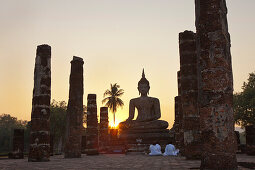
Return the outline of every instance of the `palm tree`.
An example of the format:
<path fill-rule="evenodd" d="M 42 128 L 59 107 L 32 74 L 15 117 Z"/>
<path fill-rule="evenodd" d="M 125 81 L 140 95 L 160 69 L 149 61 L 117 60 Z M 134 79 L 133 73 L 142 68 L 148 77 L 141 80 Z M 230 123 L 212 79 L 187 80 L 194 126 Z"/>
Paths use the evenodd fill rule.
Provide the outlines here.
<path fill-rule="evenodd" d="M 123 107 L 124 103 L 119 97 L 120 97 L 124 94 L 124 90 L 123 89 L 119 89 L 120 87 L 116 82 L 115 84 L 111 85 L 110 89 L 107 89 L 104 93 L 104 97 L 105 97 L 102 101 L 103 104 L 106 103 L 105 106 L 109 107 L 112 112 L 113 112 L 114 118 L 114 126 L 115 124 L 115 114 L 117 110 L 118 107 Z M 109 96 L 107 97 L 105 96 Z"/>

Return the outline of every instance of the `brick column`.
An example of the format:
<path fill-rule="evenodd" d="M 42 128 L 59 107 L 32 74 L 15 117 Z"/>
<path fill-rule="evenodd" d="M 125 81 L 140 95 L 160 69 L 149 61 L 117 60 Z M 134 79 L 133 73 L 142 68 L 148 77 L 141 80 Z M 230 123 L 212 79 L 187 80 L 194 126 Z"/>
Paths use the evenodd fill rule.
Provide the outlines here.
<path fill-rule="evenodd" d="M 178 120 L 179 130 L 177 136 L 177 141 L 179 150 L 180 148 L 181 153 L 185 152 L 184 151 L 183 148 L 184 150 L 184 139 L 183 122 L 183 114 L 182 109 L 181 105 L 182 107 L 181 94 L 181 75 L 179 70 L 177 73 L 178 90 L 178 96 L 176 98 L 176 106 L 175 106 L 177 114 Z"/>
<path fill-rule="evenodd" d="M 13 138 L 13 153 L 12 151 L 9 155 L 9 158 L 16 159 L 23 159 L 24 157 L 24 129 L 14 129 Z"/>
<path fill-rule="evenodd" d="M 251 125 L 249 126 L 245 126 L 246 140 L 246 153 L 249 155 L 255 155 L 255 125 Z"/>
<path fill-rule="evenodd" d="M 98 154 L 98 128 L 97 111 L 96 94 L 88 94 L 87 101 L 87 135 L 86 139 L 87 139 L 86 151 L 87 155 L 94 155 Z"/>
<path fill-rule="evenodd" d="M 230 49 L 230 36 L 228 32 L 227 16 L 227 9 L 225 0 L 195 0 L 196 10 L 196 18 L 197 40 L 197 49 L 199 60 L 199 99 L 200 124 L 202 133 L 203 149 L 201 164 L 201 168 L 206 169 L 237 169 L 236 150 L 236 141 L 234 131 L 233 104 L 233 84 L 232 69 Z"/>
<path fill-rule="evenodd" d="M 84 63 L 82 58 L 74 56 L 72 61 L 71 62 L 71 71 L 69 83 L 70 83 L 69 94 L 69 98 L 67 110 L 67 123 L 66 134 L 65 153 L 65 158 L 80 158 L 81 156 L 81 140 L 82 136 L 83 120 L 83 65 Z"/>
<path fill-rule="evenodd" d="M 101 107 L 100 110 L 100 127 L 99 142 L 100 148 L 104 150 L 108 144 L 108 128 L 109 124 L 108 117 L 108 107 Z"/>
<path fill-rule="evenodd" d="M 33 95 L 32 106 L 31 121 L 30 144 L 29 150 L 28 161 L 39 161 L 37 162 L 45 161 L 49 161 L 50 153 L 50 110 L 51 88 L 51 47 L 48 45 L 41 45 L 37 47 L 34 74 L 34 84 Z"/>
<path fill-rule="evenodd" d="M 180 96 L 176 96 L 174 99 L 175 103 L 175 114 L 174 129 L 175 143 L 177 148 L 180 148 L 180 144 L 181 146 L 180 141 L 180 121 L 179 108 L 179 104 Z"/>
<path fill-rule="evenodd" d="M 184 141 L 184 155 L 189 159 L 197 159 L 201 157 L 201 147 L 200 118 L 198 110 L 198 94 L 197 71 L 197 64 L 196 41 L 196 34 L 191 31 L 185 31 L 179 34 L 179 44 L 180 58 L 181 90 L 181 95 L 183 119 Z"/>

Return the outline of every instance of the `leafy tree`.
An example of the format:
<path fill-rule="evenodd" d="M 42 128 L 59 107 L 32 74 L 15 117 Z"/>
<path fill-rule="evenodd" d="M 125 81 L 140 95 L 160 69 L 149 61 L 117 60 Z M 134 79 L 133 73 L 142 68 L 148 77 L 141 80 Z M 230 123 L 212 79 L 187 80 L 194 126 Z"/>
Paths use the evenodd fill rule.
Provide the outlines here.
<path fill-rule="evenodd" d="M 105 106 L 109 107 L 112 112 L 113 112 L 114 118 L 114 125 L 115 123 L 115 114 L 117 110 L 118 107 L 123 107 L 124 103 L 119 97 L 120 97 L 124 94 L 124 90 L 123 89 L 119 89 L 120 87 L 116 82 L 114 85 L 110 84 L 111 87 L 104 92 L 104 97 L 105 97 L 102 101 L 103 104 L 106 103 Z M 105 96 L 109 96 L 107 97 Z"/>
<path fill-rule="evenodd" d="M 58 101 L 53 100 L 51 104 L 50 109 L 51 113 L 50 114 L 50 131 L 53 136 L 54 136 L 53 141 L 54 139 L 54 144 L 56 147 L 56 144 L 63 143 L 64 138 L 65 134 L 66 126 L 66 117 L 67 105 L 65 101 L 61 101 L 57 102 Z"/>
<path fill-rule="evenodd" d="M 27 121 L 19 120 L 15 117 L 10 116 L 12 115 L 6 114 L 1 114 L 0 117 L 0 152 L 10 152 L 12 149 L 12 145 L 13 133 L 14 129 L 25 129 L 25 142 L 28 142 L 28 139 L 26 138 L 27 134 L 26 129 L 27 131 L 27 126 L 28 122 Z"/>
<path fill-rule="evenodd" d="M 248 83 L 244 82 L 242 88 L 242 92 L 234 94 L 234 111 L 235 123 L 243 127 L 246 126 L 251 125 L 255 125 L 255 73 L 251 73 L 249 74 Z"/>

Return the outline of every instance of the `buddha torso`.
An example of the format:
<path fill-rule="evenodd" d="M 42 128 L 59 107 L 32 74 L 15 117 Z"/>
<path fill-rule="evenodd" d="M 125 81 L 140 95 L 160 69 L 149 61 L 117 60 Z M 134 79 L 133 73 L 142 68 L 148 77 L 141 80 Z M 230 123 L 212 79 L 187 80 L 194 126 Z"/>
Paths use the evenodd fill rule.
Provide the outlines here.
<path fill-rule="evenodd" d="M 141 97 L 135 98 L 130 100 L 129 111 L 129 116 L 128 120 L 132 120 L 134 118 L 135 108 L 137 109 L 138 113 L 138 115 L 136 121 L 141 121 L 141 122 L 145 121 L 149 121 L 156 120 L 161 117 L 159 100 L 156 98 L 145 96 L 146 97 Z"/>

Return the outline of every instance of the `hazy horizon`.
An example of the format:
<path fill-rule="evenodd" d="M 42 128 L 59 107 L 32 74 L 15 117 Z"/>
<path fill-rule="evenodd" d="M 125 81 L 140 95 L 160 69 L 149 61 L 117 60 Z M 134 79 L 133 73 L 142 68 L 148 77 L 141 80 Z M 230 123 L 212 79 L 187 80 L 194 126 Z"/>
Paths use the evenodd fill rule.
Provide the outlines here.
<path fill-rule="evenodd" d="M 104 0 L 100 1 L 92 0 L 47 0 L 41 1 L 27 0 L 23 1 L 15 0 L 1 1 L 0 11 L 0 38 L 0 77 L 1 81 L 0 90 L 0 114 L 4 113 L 9 114 L 23 120 L 30 120 L 31 115 L 34 66 L 37 46 L 45 43 L 52 47 L 52 80 L 51 99 L 68 102 L 70 67 L 70 62 L 73 56 L 83 57 L 84 63 L 84 105 L 87 105 L 87 94 L 92 93 L 97 94 L 98 116 L 99 109 L 102 105 L 103 94 L 105 90 L 110 88 L 110 83 L 118 83 L 125 92 L 122 98 L 125 106 L 117 111 L 116 118 L 119 122 L 128 118 L 128 110 L 129 100 L 139 96 L 137 89 L 137 84 L 141 77 L 143 67 L 146 77 L 150 83 L 150 96 L 159 98 L 161 106 L 161 119 L 169 121 L 170 128 L 174 121 L 174 98 L 177 94 L 177 72 L 180 66 L 179 59 L 178 34 L 186 30 L 195 31 L 195 11 L 194 1 L 180 0 L 160 0 L 156 1 L 150 0 Z M 234 91 L 239 92 L 244 81 L 247 81 L 248 74 L 255 71 L 254 67 L 255 59 L 253 55 L 255 47 L 253 40 L 255 36 L 254 8 L 255 0 L 242 1 L 238 0 L 227 0 L 229 29 L 232 45 L 231 49 L 234 81 Z M 109 119 L 112 123 L 113 117 L 109 111 Z"/>

